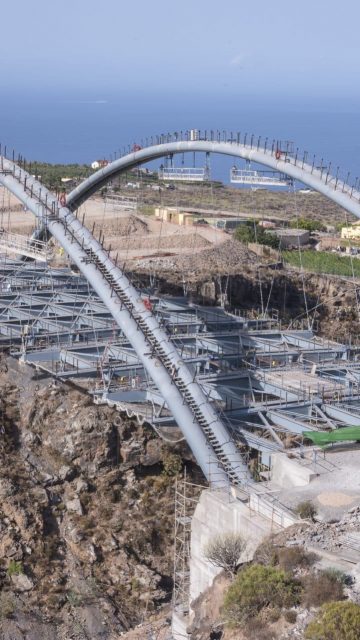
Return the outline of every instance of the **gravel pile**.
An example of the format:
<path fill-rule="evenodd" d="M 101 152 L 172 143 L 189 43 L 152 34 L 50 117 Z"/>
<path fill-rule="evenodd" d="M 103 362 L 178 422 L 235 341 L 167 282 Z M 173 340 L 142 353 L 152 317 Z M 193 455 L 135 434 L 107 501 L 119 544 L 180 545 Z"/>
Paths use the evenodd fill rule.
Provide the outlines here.
<path fill-rule="evenodd" d="M 259 258 L 242 244 L 229 238 L 228 241 L 212 248 L 182 256 L 161 258 L 148 260 L 139 260 L 136 264 L 137 269 L 155 268 L 159 271 L 168 272 L 177 272 L 185 274 L 189 278 L 193 277 L 197 279 L 206 278 L 218 274 L 227 274 L 243 272 L 247 269 L 251 269 L 255 266 L 261 263 Z M 185 240 L 184 236 L 181 240 Z"/>
<path fill-rule="evenodd" d="M 292 545 L 309 546 L 317 546 L 330 551 L 336 551 L 342 549 L 358 551 L 360 556 L 360 506 L 355 506 L 346 513 L 339 521 L 331 523 L 325 522 L 324 523 L 318 522 L 311 525 L 307 528 L 301 528 L 288 538 L 288 544 Z"/>

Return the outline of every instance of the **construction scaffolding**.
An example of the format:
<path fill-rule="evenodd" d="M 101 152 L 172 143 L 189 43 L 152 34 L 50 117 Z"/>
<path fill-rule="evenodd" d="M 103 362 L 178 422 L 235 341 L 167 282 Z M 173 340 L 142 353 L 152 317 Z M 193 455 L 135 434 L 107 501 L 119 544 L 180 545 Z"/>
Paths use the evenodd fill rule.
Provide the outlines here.
<path fill-rule="evenodd" d="M 258 451 L 261 462 L 268 467 L 272 453 L 290 447 L 294 450 L 300 447 L 303 433 L 310 430 L 324 432 L 346 425 L 356 426 L 360 424 L 360 351 L 355 345 L 349 346 L 317 337 L 309 329 L 284 329 L 273 310 L 269 309 L 268 315 L 242 312 L 231 313 L 221 308 L 189 304 L 186 298 L 157 296 L 145 289 L 139 294 L 152 308 L 153 312 L 172 340 L 206 395 L 212 402 L 234 439 L 242 449 Z M 115 407 L 142 422 L 146 421 L 163 437 L 173 441 L 180 437 L 176 422 L 159 389 L 146 374 L 143 366 L 129 341 L 114 322 L 113 318 L 83 277 L 66 269 L 53 268 L 44 263 L 26 262 L 3 256 L 0 262 L 0 346 L 16 357 L 49 375 L 64 381 L 70 380 L 83 387 L 97 403 L 106 403 Z"/>
<path fill-rule="evenodd" d="M 1 229 L 0 232 L 0 250 L 8 252 L 6 253 L 23 255 L 38 261 L 47 262 L 52 257 L 53 252 L 48 242 L 35 239 L 30 237 L 17 234 Z"/>
<path fill-rule="evenodd" d="M 114 211 L 118 210 L 123 211 L 137 211 L 138 205 L 138 200 L 136 196 L 125 196 L 113 193 L 108 193 L 105 198 L 105 204 L 111 207 Z"/>
<path fill-rule="evenodd" d="M 191 550 L 190 546 L 191 542 L 191 525 L 192 519 L 198 500 L 197 495 L 204 487 L 188 482 L 185 468 L 183 477 L 177 477 L 175 481 L 175 517 L 174 538 L 173 603 L 173 609 L 183 616 L 185 616 L 189 613 L 190 591 L 190 572 L 189 567 Z"/>

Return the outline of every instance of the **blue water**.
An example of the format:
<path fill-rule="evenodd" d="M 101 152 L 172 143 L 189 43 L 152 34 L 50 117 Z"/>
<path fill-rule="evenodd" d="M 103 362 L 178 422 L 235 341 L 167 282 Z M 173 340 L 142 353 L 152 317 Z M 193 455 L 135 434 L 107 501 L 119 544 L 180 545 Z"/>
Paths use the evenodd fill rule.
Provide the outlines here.
<path fill-rule="evenodd" d="M 216 129 L 253 133 L 257 136 L 291 140 L 301 149 L 317 155 L 318 160 L 332 161 L 332 167 L 341 166 L 341 174 L 345 177 L 349 170 L 354 178 L 360 175 L 360 122 L 359 111 L 353 107 L 348 111 L 342 106 L 329 109 L 327 104 L 312 106 L 308 104 L 302 108 L 296 104 L 262 104 L 260 100 L 244 103 L 239 99 L 222 99 L 210 96 L 195 99 L 183 95 L 147 96 L 139 95 L 89 96 L 43 96 L 34 94 L 30 100 L 21 95 L 2 96 L 0 104 L 0 141 L 19 152 L 28 159 L 64 163 L 68 162 L 89 163 L 95 159 L 112 155 L 125 145 L 132 144 L 148 136 L 191 128 Z M 227 182 L 230 168 L 234 163 L 233 159 L 215 156 L 211 160 L 212 177 Z M 192 165 L 192 156 L 184 163 Z M 204 160 L 199 157 L 197 164 L 202 165 Z"/>

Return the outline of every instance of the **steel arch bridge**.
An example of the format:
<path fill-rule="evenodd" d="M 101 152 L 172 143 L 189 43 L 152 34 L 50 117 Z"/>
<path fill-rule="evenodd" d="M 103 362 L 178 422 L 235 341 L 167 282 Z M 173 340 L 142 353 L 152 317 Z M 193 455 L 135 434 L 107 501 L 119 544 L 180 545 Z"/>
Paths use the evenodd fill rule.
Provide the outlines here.
<path fill-rule="evenodd" d="M 72 191 L 67 198 L 67 205 L 73 212 L 89 197 L 113 178 L 125 171 L 158 158 L 190 152 L 199 152 L 212 153 L 237 157 L 253 162 L 261 164 L 275 171 L 285 174 L 291 178 L 304 184 L 325 196 L 351 213 L 360 218 L 360 191 L 356 188 L 339 179 L 337 170 L 335 177 L 330 174 L 331 166 L 316 166 L 315 157 L 310 165 L 306 160 L 307 154 L 299 158 L 298 154 L 293 155 L 282 149 L 274 142 L 271 147 L 242 143 L 232 139 L 225 141 L 217 141 L 205 139 L 193 141 L 187 140 L 178 140 L 176 134 L 172 136 L 160 136 L 155 145 L 141 148 L 134 144 L 134 149 L 98 171 Z"/>
<path fill-rule="evenodd" d="M 253 491 L 254 487 L 247 468 L 227 426 L 217 413 L 177 351 L 166 331 L 160 326 L 151 311 L 145 307 L 139 293 L 103 247 L 73 213 L 91 195 L 115 176 L 148 161 L 168 155 L 189 152 L 213 152 L 243 158 L 267 166 L 309 186 L 343 207 L 360 218 L 360 193 L 354 188 L 334 177 L 323 167 L 319 168 L 282 151 L 274 143 L 271 148 L 243 144 L 234 140 L 223 141 L 207 140 L 179 140 L 176 133 L 174 137 L 159 138 L 154 145 L 132 151 L 95 173 L 69 194 L 66 206 L 60 206 L 56 197 L 23 168 L 0 155 L 0 183 L 16 196 L 41 222 L 64 248 L 102 300 L 132 345 L 144 367 L 161 392 L 175 419 L 205 475 L 212 485 L 219 486 L 230 483 L 240 486 L 248 491 Z"/>

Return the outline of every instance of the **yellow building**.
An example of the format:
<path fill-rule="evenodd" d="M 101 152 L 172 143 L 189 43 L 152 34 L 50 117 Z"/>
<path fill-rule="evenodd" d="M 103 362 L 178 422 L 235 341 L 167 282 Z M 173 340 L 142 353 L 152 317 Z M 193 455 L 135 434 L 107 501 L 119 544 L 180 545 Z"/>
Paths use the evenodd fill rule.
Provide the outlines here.
<path fill-rule="evenodd" d="M 195 216 L 187 212 L 183 212 L 176 208 L 172 207 L 155 207 L 155 217 L 161 220 L 182 226 L 192 224 Z"/>

